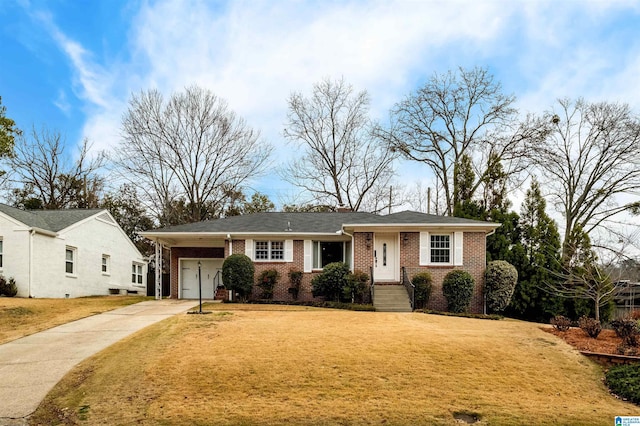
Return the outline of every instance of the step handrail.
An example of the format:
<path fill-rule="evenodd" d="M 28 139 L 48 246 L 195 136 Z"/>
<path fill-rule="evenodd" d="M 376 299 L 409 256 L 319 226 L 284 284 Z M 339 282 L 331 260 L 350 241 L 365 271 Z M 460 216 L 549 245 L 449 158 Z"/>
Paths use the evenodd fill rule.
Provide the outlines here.
<path fill-rule="evenodd" d="M 409 296 L 410 302 L 411 307 L 412 311 L 415 310 L 415 286 L 411 281 L 408 276 L 406 269 L 403 265 L 402 270 L 402 283 L 404 286 Z"/>

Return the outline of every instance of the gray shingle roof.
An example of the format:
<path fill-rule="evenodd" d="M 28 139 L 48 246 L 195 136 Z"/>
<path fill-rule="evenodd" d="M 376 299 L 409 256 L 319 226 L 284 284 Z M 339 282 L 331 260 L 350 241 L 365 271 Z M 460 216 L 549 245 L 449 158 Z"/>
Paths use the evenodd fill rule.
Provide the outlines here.
<path fill-rule="evenodd" d="M 371 224 L 376 225 L 431 224 L 454 225 L 491 225 L 491 223 L 468 219 L 440 216 L 408 211 L 386 215 L 379 215 L 361 212 L 337 213 L 280 212 L 259 213 L 225 218 L 170 227 L 149 231 L 149 233 L 190 233 L 194 232 L 219 233 L 253 233 L 278 233 L 282 232 L 303 233 L 334 233 L 338 231 L 345 225 Z"/>
<path fill-rule="evenodd" d="M 101 209 L 75 209 L 53 210 L 22 210 L 0 203 L 0 212 L 1 212 L 31 227 L 36 227 L 50 231 L 57 232 L 70 226 L 78 222 L 105 210 Z"/>

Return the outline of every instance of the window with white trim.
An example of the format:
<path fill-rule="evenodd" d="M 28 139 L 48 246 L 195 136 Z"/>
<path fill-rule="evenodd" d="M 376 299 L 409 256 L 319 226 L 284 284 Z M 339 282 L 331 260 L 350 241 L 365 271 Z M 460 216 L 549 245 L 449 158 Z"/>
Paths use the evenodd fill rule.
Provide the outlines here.
<path fill-rule="evenodd" d="M 101 264 L 101 272 L 106 275 L 110 273 L 110 256 L 105 254 L 102 255 Z"/>
<path fill-rule="evenodd" d="M 256 261 L 280 261 L 285 259 L 285 247 L 284 241 L 254 241 L 254 256 Z"/>
<path fill-rule="evenodd" d="M 338 241 L 313 241 L 313 269 L 321 269 L 329 263 L 342 262 L 350 264 L 351 250 L 351 246 L 350 242 Z"/>
<path fill-rule="evenodd" d="M 76 274 L 76 266 L 77 248 L 68 246 L 65 249 L 65 272 L 68 274 Z"/>
<path fill-rule="evenodd" d="M 143 266 L 141 263 L 133 262 L 132 265 L 132 283 L 135 284 L 143 284 Z"/>
<path fill-rule="evenodd" d="M 436 235 L 430 234 L 430 263 L 451 263 L 451 234 Z"/>

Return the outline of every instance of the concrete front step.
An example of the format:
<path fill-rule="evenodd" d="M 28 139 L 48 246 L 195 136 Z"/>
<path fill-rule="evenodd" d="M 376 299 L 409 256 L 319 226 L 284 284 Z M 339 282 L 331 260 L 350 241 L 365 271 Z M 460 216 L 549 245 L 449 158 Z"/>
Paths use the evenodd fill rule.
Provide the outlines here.
<path fill-rule="evenodd" d="M 405 288 L 401 285 L 376 285 L 374 292 L 374 304 L 376 311 L 387 312 L 410 312 L 412 311 L 409 298 Z"/>

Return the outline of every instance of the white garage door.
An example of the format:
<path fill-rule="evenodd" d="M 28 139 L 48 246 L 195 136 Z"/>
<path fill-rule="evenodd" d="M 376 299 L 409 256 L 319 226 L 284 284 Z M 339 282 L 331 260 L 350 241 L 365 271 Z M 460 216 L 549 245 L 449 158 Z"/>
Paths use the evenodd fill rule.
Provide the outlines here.
<path fill-rule="evenodd" d="M 220 271 L 219 278 L 222 285 L 221 274 L 223 259 L 191 259 L 180 261 L 181 267 L 181 273 L 180 277 L 181 283 L 181 299 L 199 299 L 199 287 L 198 262 L 201 263 L 200 268 L 201 273 L 202 299 L 213 299 L 215 294 L 215 286 L 216 274 Z"/>

